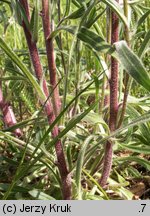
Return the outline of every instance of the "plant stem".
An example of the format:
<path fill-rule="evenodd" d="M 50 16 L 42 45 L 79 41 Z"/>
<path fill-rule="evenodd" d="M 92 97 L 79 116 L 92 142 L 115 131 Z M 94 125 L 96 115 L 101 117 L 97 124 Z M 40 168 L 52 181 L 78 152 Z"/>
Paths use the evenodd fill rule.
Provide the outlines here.
<path fill-rule="evenodd" d="M 127 100 L 129 93 L 132 82 L 132 78 L 128 76 L 130 75 L 126 74 L 125 75 L 125 85 L 124 94 L 122 108 L 120 117 L 117 125 L 117 129 L 121 127 L 122 123 L 123 122 L 126 111 L 127 104 Z"/>
<path fill-rule="evenodd" d="M 67 70 L 65 62 L 65 57 L 63 51 L 63 43 L 62 36 L 61 32 L 60 32 L 58 37 L 59 41 L 58 45 L 60 50 L 61 50 L 61 54 L 60 52 L 61 55 L 62 63 L 64 70 L 64 71 L 65 76 L 67 72 L 65 71 Z M 61 22 L 61 13 L 60 0 L 58 0 L 57 7 L 58 5 L 58 21 Z"/>
<path fill-rule="evenodd" d="M 113 57 L 111 57 L 111 69 L 110 88 L 110 114 L 109 123 L 110 131 L 112 132 L 116 130 L 116 125 L 118 109 L 118 64 L 117 60 Z M 109 141 L 107 141 L 105 148 L 104 160 L 104 164 L 101 178 L 99 181 L 99 182 L 103 188 L 106 185 L 108 177 L 109 177 L 112 165 L 113 149 L 113 143 Z M 111 17 L 112 21 L 111 40 L 111 44 L 113 44 L 119 40 L 119 19 L 117 15 L 113 12 Z M 118 0 L 115 1 L 119 2 Z"/>
<path fill-rule="evenodd" d="M 62 184 L 62 189 L 63 199 L 68 200 L 72 199 L 71 198 L 71 176 L 67 168 L 67 166 L 64 153 L 62 144 L 60 140 L 58 140 L 55 145 L 55 149 L 57 157 L 57 162 L 61 178 Z M 41 64 L 36 43 L 32 41 L 32 37 L 30 32 L 28 30 L 24 22 L 23 23 L 23 27 L 27 42 L 31 58 L 32 62 L 35 72 L 36 76 L 41 83 L 42 81 L 42 84 L 43 90 L 47 98 L 48 96 L 49 98 L 49 93 L 46 81 L 43 77 L 43 73 Z M 50 125 L 52 124 L 56 117 L 50 100 L 48 100 L 45 106 L 45 111 L 48 118 L 48 121 Z M 30 21 L 29 7 L 28 2 L 27 0 L 20 0 L 20 2 L 24 8 L 29 21 Z M 58 126 L 55 126 L 52 131 L 52 137 L 54 138 L 58 136 L 59 132 L 59 130 Z"/>
<path fill-rule="evenodd" d="M 4 99 L 2 89 L 2 85 L 0 81 L 0 106 L 1 112 L 2 110 L 4 124 L 8 127 L 14 126 L 17 122 L 13 111 L 11 106 L 10 105 L 8 101 L 7 103 Z M 15 136 L 20 137 L 22 135 L 22 131 L 18 128 L 14 130 L 14 132 Z"/>
<path fill-rule="evenodd" d="M 81 42 L 78 40 L 77 39 L 76 46 L 76 74 L 75 72 L 76 76 L 75 89 L 75 96 L 77 96 L 80 90 L 80 75 L 81 77 L 80 70 L 80 65 L 81 51 L 81 47 L 80 49 L 81 45 Z M 80 97 L 77 97 L 75 101 L 75 103 L 73 109 L 72 116 L 73 116 L 77 114 L 77 111 L 78 103 L 80 99 Z"/>
<path fill-rule="evenodd" d="M 105 95 L 105 90 L 108 90 L 109 89 L 109 85 L 108 80 L 105 74 L 104 75 L 103 79 L 102 94 L 101 105 L 100 110 L 100 114 L 102 114 L 103 107 L 107 106 L 109 103 L 109 95 Z M 111 27 L 112 23 L 111 16 L 111 11 L 109 7 L 107 5 L 106 13 L 106 17 L 107 31 L 106 35 L 107 41 L 110 45 L 111 42 Z M 110 63 L 110 55 L 107 55 L 106 58 L 106 62 L 108 66 Z"/>
<path fill-rule="evenodd" d="M 124 116 L 126 112 L 127 102 L 127 100 L 130 89 L 132 82 L 132 80 L 130 76 L 125 72 L 125 84 L 124 95 L 122 107 L 120 118 L 118 123 L 117 128 L 119 128 L 121 126 L 124 119 Z M 129 30 L 127 26 L 125 26 L 124 36 L 126 41 L 128 45 L 129 47 L 130 45 L 130 34 Z M 129 14 L 128 7 L 128 1 L 126 0 L 124 0 L 124 14 L 127 18 L 127 20 L 129 15 L 128 12 Z"/>
<path fill-rule="evenodd" d="M 52 96 L 53 100 L 53 104 L 54 108 L 55 116 L 59 116 L 58 115 L 60 112 L 61 107 L 61 103 L 59 94 L 59 90 L 57 84 L 56 63 L 55 65 L 54 49 L 53 44 L 53 43 L 52 39 L 49 39 L 49 37 L 51 33 L 50 17 L 49 12 L 49 0 L 42 0 L 42 17 L 43 25 L 45 40 L 47 54 L 48 64 L 50 76 L 50 83 L 52 87 L 53 91 L 53 95 Z"/>

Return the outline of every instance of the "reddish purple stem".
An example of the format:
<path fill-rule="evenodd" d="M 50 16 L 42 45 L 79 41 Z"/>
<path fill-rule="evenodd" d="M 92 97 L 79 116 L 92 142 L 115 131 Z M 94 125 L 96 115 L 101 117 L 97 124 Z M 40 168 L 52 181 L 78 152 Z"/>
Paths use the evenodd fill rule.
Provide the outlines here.
<path fill-rule="evenodd" d="M 69 171 L 68 171 L 64 153 L 62 144 L 60 140 L 56 142 L 55 147 L 57 158 L 59 171 L 61 176 L 62 184 L 62 190 L 63 198 L 66 200 L 70 200 L 71 198 L 71 177 Z M 31 59 L 35 72 L 37 78 L 40 82 L 42 81 L 43 90 L 44 92 L 46 97 L 50 96 L 49 95 L 49 92 L 45 78 L 43 77 L 43 73 L 39 55 L 38 52 L 38 50 L 35 42 L 32 41 L 32 36 L 30 32 L 27 28 L 24 22 L 23 23 L 23 27 L 27 42 L 30 54 Z M 56 117 L 55 116 L 55 115 L 52 104 L 50 99 L 49 99 L 46 104 L 45 107 L 45 111 L 48 118 L 48 121 L 50 125 L 52 124 Z M 28 19 L 30 23 L 30 18 L 28 1 L 26 0 L 20 0 L 20 2 L 24 8 Z M 52 131 L 52 137 L 54 138 L 58 136 L 59 132 L 58 126 L 55 126 Z"/>
<path fill-rule="evenodd" d="M 42 0 L 42 15 L 43 25 L 45 40 L 47 54 L 48 64 L 50 76 L 50 83 L 52 87 L 53 91 L 53 102 L 55 114 L 56 116 L 59 114 L 61 106 L 61 103 L 59 94 L 59 90 L 57 84 L 57 78 L 56 69 L 54 53 L 53 41 L 49 37 L 51 33 L 50 15 L 49 14 L 49 0 Z"/>
<path fill-rule="evenodd" d="M 109 124 L 110 130 L 111 132 L 116 130 L 116 126 L 118 109 L 118 66 L 119 68 L 117 60 L 113 57 L 111 57 L 111 69 L 110 88 L 110 113 Z M 108 140 L 105 147 L 104 164 L 101 178 L 99 182 L 103 188 L 106 185 L 108 177 L 109 177 L 111 170 L 112 165 L 113 149 L 113 143 L 112 143 L 109 141 Z M 117 15 L 113 12 L 112 13 L 112 25 L 111 42 L 112 44 L 118 41 L 119 39 L 119 19 Z M 119 0 L 115 0 L 118 2 L 119 2 Z"/>

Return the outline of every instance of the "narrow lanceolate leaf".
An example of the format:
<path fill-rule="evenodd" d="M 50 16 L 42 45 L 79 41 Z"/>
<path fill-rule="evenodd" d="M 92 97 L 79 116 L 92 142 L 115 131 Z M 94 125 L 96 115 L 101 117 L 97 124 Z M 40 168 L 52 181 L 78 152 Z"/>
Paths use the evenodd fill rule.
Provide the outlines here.
<path fill-rule="evenodd" d="M 150 162 L 148 160 L 134 156 L 131 156 L 127 157 L 120 157 L 116 159 L 113 160 L 118 162 L 119 161 L 127 161 L 125 162 L 130 161 L 135 161 L 136 162 L 147 169 L 149 172 L 150 170 Z"/>
<path fill-rule="evenodd" d="M 76 179 L 75 177 L 78 193 L 78 198 L 79 200 L 82 199 L 81 186 L 81 176 L 82 170 L 84 159 L 85 154 L 86 150 L 87 147 L 90 142 L 93 138 L 92 134 L 91 136 L 88 137 L 83 144 L 83 145 L 78 156 L 76 168 Z"/>
<path fill-rule="evenodd" d="M 35 14 L 34 16 L 35 12 L 35 8 L 34 6 L 31 16 L 30 23 L 30 27 L 31 33 L 34 27 L 34 20 Z"/>
<path fill-rule="evenodd" d="M 83 170 L 82 170 L 85 175 L 89 178 L 92 183 L 95 183 L 93 184 L 97 186 L 97 187 L 102 193 L 104 197 L 104 199 L 109 200 L 109 197 L 108 197 L 106 192 L 105 191 L 100 185 L 97 181 L 98 180 L 94 180 L 96 179 L 90 175 L 84 168 Z"/>
<path fill-rule="evenodd" d="M 118 54 L 118 58 L 120 61 L 122 65 L 125 69 L 127 73 L 128 73 L 141 85 L 146 89 L 149 91 L 150 91 L 150 78 L 147 72 L 138 56 L 134 54 L 132 50 L 128 47 L 125 41 L 119 41 L 114 44 L 117 52 Z"/>
<path fill-rule="evenodd" d="M 66 0 L 66 7 L 64 15 L 65 18 L 69 13 L 71 8 L 71 0 Z"/>
<path fill-rule="evenodd" d="M 87 29 L 88 28 L 82 27 L 81 28 L 79 32 L 78 32 L 77 36 L 80 40 L 84 42 L 89 46 L 96 51 L 100 52 L 101 51 L 107 51 L 112 48 L 105 40 L 98 35 L 92 31 Z"/>
<path fill-rule="evenodd" d="M 150 43 L 150 29 L 146 34 L 143 42 L 142 43 L 138 53 L 138 56 L 142 58 L 145 53 L 147 49 L 148 47 L 149 49 Z"/>
<path fill-rule="evenodd" d="M 127 144 L 121 143 L 119 144 L 122 148 L 127 149 L 133 151 L 134 153 L 137 152 L 137 153 L 150 155 L 150 147 L 145 145 L 142 145 L 140 142 L 139 144 L 135 143 Z"/>
<path fill-rule="evenodd" d="M 38 40 L 38 33 L 39 19 L 39 0 L 36 0 L 35 3 L 35 7 L 33 13 L 33 22 L 31 27 L 32 29 L 31 30 L 32 36 L 32 40 L 33 42 L 37 42 Z M 31 20 L 32 22 L 32 19 Z"/>
<path fill-rule="evenodd" d="M 141 18 L 140 18 L 138 22 L 137 27 L 140 27 L 141 25 L 142 24 L 146 21 L 144 20 L 148 18 L 150 13 L 150 8 L 149 10 L 145 12 Z M 138 28 L 137 29 L 138 31 Z"/>
<path fill-rule="evenodd" d="M 127 27 L 129 27 L 129 24 L 127 18 L 126 18 L 122 9 L 118 3 L 114 0 L 100 0 L 103 2 L 111 8 L 118 16 Z"/>
<path fill-rule="evenodd" d="M 55 139 L 53 139 L 53 141 L 49 143 L 50 146 L 54 145 L 57 141 L 58 140 L 67 134 L 68 130 L 69 131 L 74 127 L 92 110 L 93 110 L 98 103 L 99 102 L 97 102 L 93 104 L 87 109 L 82 113 L 79 115 L 78 115 L 70 120 L 71 121 L 67 124 L 65 129 L 61 131 Z"/>
<path fill-rule="evenodd" d="M 93 51 L 100 52 L 109 52 L 111 54 L 114 50 L 114 48 L 110 45 L 101 37 L 94 32 L 90 30 L 85 27 L 81 27 L 79 32 L 77 34 L 77 38 L 84 42 L 89 47 L 93 49 Z M 62 31 L 66 31 L 74 35 L 76 33 L 77 27 L 78 26 L 60 26 L 62 27 L 58 27 L 55 31 L 52 32 L 48 38 L 49 39 L 53 39 Z"/>
<path fill-rule="evenodd" d="M 75 34 L 77 27 L 78 26 L 61 26 L 59 27 L 51 33 L 47 39 L 52 39 L 56 37 L 61 31 L 66 31 L 72 34 Z"/>
<path fill-rule="evenodd" d="M 66 19 L 75 19 L 79 18 L 85 13 L 86 9 L 83 5 L 82 7 L 81 7 L 77 10 L 66 17 Z M 90 5 L 90 1 L 89 4 L 88 2 L 86 6 L 88 7 Z"/>
<path fill-rule="evenodd" d="M 6 131 L 13 131 L 18 128 L 22 128 L 28 126 L 29 125 L 33 125 L 33 123 L 36 119 L 35 117 L 34 119 L 30 119 L 22 121 L 18 123 L 17 123 L 14 125 L 10 127 L 3 129 L 4 133 Z M 37 124 L 38 122 L 38 124 L 42 122 L 38 121 Z"/>
<path fill-rule="evenodd" d="M 18 12 L 20 12 L 22 18 L 22 22 L 23 20 L 28 30 L 30 31 L 30 24 L 27 16 L 25 10 L 21 4 L 20 3 L 20 2 L 15 3 L 17 4 L 17 8 Z"/>
<path fill-rule="evenodd" d="M 14 14 L 15 18 L 19 25 L 22 25 L 22 20 L 21 13 L 19 7 L 19 6 L 16 2 L 15 4 L 15 0 L 12 0 L 11 2 L 11 6 L 13 9 Z"/>
<path fill-rule="evenodd" d="M 46 98 L 43 92 L 40 87 L 40 86 L 37 82 L 34 76 L 30 73 L 26 67 L 21 61 L 17 55 L 10 49 L 1 37 L 0 38 L 0 47 L 9 57 L 12 61 L 12 62 L 16 64 L 28 79 L 29 81 L 32 85 L 38 94 L 38 95 L 43 102 L 46 101 Z"/>

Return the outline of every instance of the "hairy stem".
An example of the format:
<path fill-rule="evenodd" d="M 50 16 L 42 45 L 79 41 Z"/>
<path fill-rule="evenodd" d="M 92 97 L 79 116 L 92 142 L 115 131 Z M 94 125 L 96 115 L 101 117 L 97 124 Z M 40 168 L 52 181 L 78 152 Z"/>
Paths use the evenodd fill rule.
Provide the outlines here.
<path fill-rule="evenodd" d="M 60 140 L 58 140 L 55 146 L 56 153 L 57 157 L 58 166 L 61 178 L 62 184 L 62 189 L 63 199 L 68 200 L 72 199 L 71 198 L 71 177 L 69 171 L 68 171 L 64 153 L 62 144 Z M 27 42 L 30 54 L 31 59 L 35 72 L 36 76 L 41 83 L 42 81 L 43 90 L 47 98 L 49 95 L 49 93 L 46 81 L 43 76 L 43 73 L 39 55 L 38 52 L 38 50 L 35 42 L 32 41 L 32 37 L 30 32 L 28 30 L 24 22 L 23 23 L 23 27 Z M 49 99 L 45 105 L 45 111 L 48 118 L 48 119 L 49 124 L 53 124 L 52 123 L 55 119 L 55 114 L 53 110 L 53 107 L 50 100 Z M 28 1 L 26 0 L 20 0 L 21 3 L 25 10 L 29 21 L 30 21 L 30 17 L 29 10 Z M 57 135 L 58 137 L 59 131 L 58 126 L 55 126 L 52 131 L 52 136 L 54 139 Z"/>
<path fill-rule="evenodd" d="M 50 18 L 49 9 L 50 11 L 49 4 L 49 0 L 42 0 L 42 17 L 43 25 L 45 40 L 47 54 L 48 64 L 50 75 L 50 83 L 52 87 L 53 91 L 53 97 L 52 95 L 53 100 L 53 104 L 54 108 L 55 116 L 59 116 L 58 115 L 60 112 L 61 107 L 61 103 L 59 94 L 59 90 L 57 84 L 57 80 L 56 67 L 54 53 L 54 48 L 52 39 L 49 38 L 49 37 L 51 33 L 51 29 Z"/>
<path fill-rule="evenodd" d="M 116 126 L 118 109 L 118 65 L 119 67 L 117 60 L 113 57 L 111 57 L 111 68 L 110 87 L 110 113 L 109 124 L 110 130 L 111 132 L 116 130 Z M 112 165 L 113 147 L 113 143 L 112 143 L 109 141 L 107 141 L 105 148 L 104 160 L 104 164 L 101 178 L 99 182 L 103 188 L 106 185 L 108 177 L 109 177 Z M 111 38 L 111 42 L 112 44 L 118 41 L 119 39 L 119 19 L 115 13 L 113 11 L 112 13 L 112 23 Z M 119 2 L 118 0 L 115 1 Z"/>

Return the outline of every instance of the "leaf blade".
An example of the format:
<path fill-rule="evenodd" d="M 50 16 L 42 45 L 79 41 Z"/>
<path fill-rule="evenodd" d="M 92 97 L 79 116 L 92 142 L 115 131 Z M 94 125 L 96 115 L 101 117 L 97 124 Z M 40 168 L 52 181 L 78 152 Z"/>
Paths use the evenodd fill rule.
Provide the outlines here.
<path fill-rule="evenodd" d="M 28 79 L 37 92 L 39 96 L 42 101 L 46 101 L 46 98 L 40 86 L 37 82 L 34 76 L 30 73 L 26 67 L 21 61 L 17 55 L 12 51 L 1 37 L 0 38 L 0 47 L 9 57 L 20 69 Z"/>
<path fill-rule="evenodd" d="M 118 53 L 118 58 L 125 69 L 127 73 L 128 73 L 141 85 L 146 89 L 149 91 L 150 91 L 150 78 L 147 72 L 138 56 L 133 53 L 133 52 L 127 45 L 125 41 L 118 41 L 120 42 L 116 42 L 114 45 L 116 49 L 117 55 Z"/>

